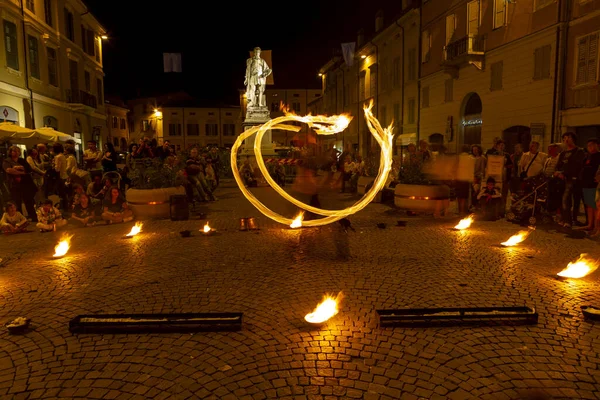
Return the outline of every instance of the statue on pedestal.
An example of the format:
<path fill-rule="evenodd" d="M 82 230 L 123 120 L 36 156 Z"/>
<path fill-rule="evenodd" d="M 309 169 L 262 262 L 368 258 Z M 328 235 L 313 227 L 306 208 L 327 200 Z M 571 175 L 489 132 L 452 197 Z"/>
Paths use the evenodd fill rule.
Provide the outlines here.
<path fill-rule="evenodd" d="M 244 84 L 246 87 L 246 95 L 248 103 L 248 107 L 258 108 L 259 107 L 266 107 L 266 100 L 264 94 L 267 78 L 272 72 L 265 60 L 260 57 L 261 49 L 257 46 L 254 50 L 254 54 L 253 57 L 249 58 L 246 63 L 246 72 Z"/>

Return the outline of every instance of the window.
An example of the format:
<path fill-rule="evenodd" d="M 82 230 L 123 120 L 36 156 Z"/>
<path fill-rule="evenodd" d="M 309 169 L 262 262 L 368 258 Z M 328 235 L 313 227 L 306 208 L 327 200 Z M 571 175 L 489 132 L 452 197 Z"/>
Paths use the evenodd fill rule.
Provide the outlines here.
<path fill-rule="evenodd" d="M 64 10 L 65 20 L 65 33 L 68 39 L 72 41 L 73 42 L 75 41 L 74 36 L 74 22 L 73 15 L 69 10 L 65 8 Z"/>
<path fill-rule="evenodd" d="M 69 60 L 69 68 L 70 88 L 74 96 L 78 96 L 79 94 L 78 66 L 77 62 L 73 60 Z"/>
<path fill-rule="evenodd" d="M 52 27 L 53 26 L 52 13 L 52 8 L 51 1 L 53 0 L 44 0 L 44 15 L 46 24 Z"/>
<path fill-rule="evenodd" d="M 456 26 L 456 19 L 455 14 L 450 15 L 446 16 L 446 42 L 445 40 L 446 45 L 450 43 L 452 41 L 454 34 Z"/>
<path fill-rule="evenodd" d="M 359 101 L 365 99 L 366 95 L 366 73 L 367 72 L 363 71 L 360 73 L 359 80 Z"/>
<path fill-rule="evenodd" d="M 87 54 L 93 57 L 95 56 L 95 44 L 97 41 L 95 35 L 95 33 L 91 30 L 87 30 Z"/>
<path fill-rule="evenodd" d="M 27 9 L 34 13 L 35 13 L 35 4 L 34 0 L 27 0 L 26 3 L 26 5 Z"/>
<path fill-rule="evenodd" d="M 112 119 L 112 127 L 113 129 L 117 129 L 118 127 L 118 118 L 115 116 L 113 116 Z"/>
<path fill-rule="evenodd" d="M 453 79 L 447 79 L 445 82 L 445 102 L 452 102 L 453 100 Z"/>
<path fill-rule="evenodd" d="M 120 124 L 119 129 L 124 130 L 128 129 L 127 128 L 126 125 L 126 120 L 123 118 L 120 119 Z"/>
<path fill-rule="evenodd" d="M 297 112 L 297 113 L 301 111 L 300 108 L 300 103 L 298 102 L 293 102 L 292 105 L 292 111 Z"/>
<path fill-rule="evenodd" d="M 349 85 L 347 84 L 343 86 L 343 106 L 348 106 L 349 104 Z"/>
<path fill-rule="evenodd" d="M 181 136 L 182 134 L 182 125 L 179 123 L 169 123 L 169 127 L 168 132 L 169 136 Z"/>
<path fill-rule="evenodd" d="M 467 4 L 468 30 L 468 35 L 477 35 L 479 27 L 479 1 L 478 0 L 472 1 Z"/>
<path fill-rule="evenodd" d="M 100 59 L 100 46 L 98 38 L 95 37 L 94 42 L 94 52 L 96 61 L 98 62 L 102 61 Z"/>
<path fill-rule="evenodd" d="M 380 112 L 380 122 L 383 127 L 386 127 L 387 125 L 387 111 L 386 106 L 382 106 Z"/>
<path fill-rule="evenodd" d="M 378 82 L 377 78 L 378 72 L 378 68 L 377 64 L 374 64 L 369 67 L 370 72 L 369 74 L 370 78 L 369 89 L 369 97 L 373 97 L 376 95 L 378 87 Z"/>
<path fill-rule="evenodd" d="M 188 123 L 186 127 L 188 137 L 189 136 L 200 136 L 200 131 L 199 124 L 197 123 Z"/>
<path fill-rule="evenodd" d="M 416 103 L 415 98 L 409 98 L 408 101 L 408 123 L 410 124 L 414 124 L 415 122 L 415 105 Z"/>
<path fill-rule="evenodd" d="M 236 135 L 235 130 L 235 124 L 231 123 L 227 123 L 223 124 L 223 136 L 234 136 Z"/>
<path fill-rule="evenodd" d="M 598 43 L 599 33 L 597 32 L 577 39 L 577 67 L 576 78 L 575 85 L 596 83 L 598 80 L 597 72 L 598 64 Z"/>
<path fill-rule="evenodd" d="M 428 61 L 429 61 L 430 50 L 431 44 L 431 37 L 429 31 L 425 30 L 427 31 L 423 31 L 422 36 L 422 57 L 421 62 L 424 63 Z M 409 64 L 410 62 L 410 52 L 413 49 L 409 50 Z"/>
<path fill-rule="evenodd" d="M 144 131 L 144 132 L 149 130 L 150 128 L 149 120 L 143 120 L 142 123 L 142 131 Z"/>
<path fill-rule="evenodd" d="M 506 17 L 506 0 L 494 0 L 494 29 L 496 29 L 504 26 L 505 25 Z"/>
<path fill-rule="evenodd" d="M 18 50 L 17 33 L 17 29 L 15 24 L 6 20 L 3 21 L 4 28 L 5 46 L 6 62 L 6 66 L 14 70 L 19 70 L 19 59 Z"/>
<path fill-rule="evenodd" d="M 400 109 L 400 105 L 399 103 L 395 103 L 393 106 L 394 119 L 396 130 L 397 133 L 397 128 L 401 123 Z"/>
<path fill-rule="evenodd" d="M 232 116 L 232 113 L 230 112 L 226 112 L 225 115 L 228 116 Z"/>
<path fill-rule="evenodd" d="M 428 86 L 422 88 L 422 108 L 428 108 L 429 106 L 429 88 Z"/>
<path fill-rule="evenodd" d="M 393 61 L 392 76 L 392 84 L 394 88 L 399 88 L 402 80 L 401 74 L 401 70 L 400 65 L 401 59 L 400 57 L 396 57 Z"/>
<path fill-rule="evenodd" d="M 205 126 L 206 132 L 206 136 L 218 136 L 218 124 L 214 123 L 206 123 Z"/>
<path fill-rule="evenodd" d="M 28 35 L 28 48 L 29 54 L 30 74 L 32 78 L 40 79 L 39 51 L 38 46 L 38 40 L 34 36 Z"/>
<path fill-rule="evenodd" d="M 502 89 L 503 84 L 502 80 L 503 76 L 503 63 L 504 62 L 501 61 L 491 64 L 491 81 L 490 90 L 493 91 Z"/>
<path fill-rule="evenodd" d="M 210 116 L 214 116 L 214 112 L 209 112 L 208 115 Z"/>
<path fill-rule="evenodd" d="M 555 2 L 557 0 L 535 0 L 535 8 L 534 6 L 535 11 L 537 11 Z"/>
<path fill-rule="evenodd" d="M 97 95 L 99 104 L 103 104 L 103 83 L 101 79 L 97 79 L 97 83 L 96 81 L 97 87 Z"/>
<path fill-rule="evenodd" d="M 86 70 L 85 72 L 84 70 L 84 79 L 85 89 L 88 93 L 91 92 L 91 77 L 90 72 Z"/>
<path fill-rule="evenodd" d="M 272 102 L 271 105 L 271 112 L 278 112 L 279 110 L 279 103 L 277 102 Z"/>
<path fill-rule="evenodd" d="M 552 45 L 547 45 L 542 47 L 535 49 L 534 54 L 534 71 L 533 80 L 550 79 L 551 57 L 551 53 Z"/>
<path fill-rule="evenodd" d="M 48 47 L 47 52 L 48 70 L 49 84 L 53 86 L 58 87 L 57 63 L 57 58 L 56 49 Z"/>
<path fill-rule="evenodd" d="M 87 30 L 82 24 L 81 26 L 81 44 L 82 48 L 85 53 L 88 53 L 87 42 Z"/>
<path fill-rule="evenodd" d="M 408 80 L 415 80 L 416 78 L 416 50 L 417 49 L 413 48 L 408 50 Z"/>
<path fill-rule="evenodd" d="M 58 120 L 53 116 L 44 116 L 43 118 L 43 122 L 45 127 L 51 127 L 55 129 L 56 130 L 58 130 Z"/>

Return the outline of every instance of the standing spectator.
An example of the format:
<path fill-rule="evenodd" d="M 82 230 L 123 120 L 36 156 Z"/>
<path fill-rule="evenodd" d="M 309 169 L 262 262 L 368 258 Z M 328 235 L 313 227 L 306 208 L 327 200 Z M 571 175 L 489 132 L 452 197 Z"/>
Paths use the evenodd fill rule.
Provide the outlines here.
<path fill-rule="evenodd" d="M 562 135 L 563 142 L 566 148 L 560 155 L 554 175 L 564 181 L 565 187 L 562 199 L 562 225 L 566 228 L 570 229 L 577 220 L 579 210 L 578 209 L 581 198 L 581 187 L 579 179 L 585 157 L 584 151 L 580 148 L 576 146 L 577 135 L 572 132 L 567 132 Z"/>
<path fill-rule="evenodd" d="M 600 161 L 599 142 L 597 138 L 593 138 L 587 141 L 587 148 L 588 152 L 584 160 L 582 169 L 580 174 L 583 198 L 583 200 L 586 210 L 588 222 L 586 226 L 575 228 L 576 229 L 582 229 L 588 231 L 594 231 L 595 227 L 595 223 L 596 203 L 595 199 L 596 195 L 596 189 L 598 184 L 595 180 L 597 171 L 600 167 Z"/>
<path fill-rule="evenodd" d="M 27 217 L 37 223 L 37 217 L 34 205 L 34 200 L 36 188 L 31 175 L 32 169 L 25 159 L 21 157 L 21 151 L 19 147 L 15 146 L 11 146 L 8 150 L 7 157 L 3 162 L 3 169 L 7 175 L 9 188 L 12 200 L 17 207 L 18 212 L 22 209 L 22 204 L 24 204 L 27 211 Z"/>

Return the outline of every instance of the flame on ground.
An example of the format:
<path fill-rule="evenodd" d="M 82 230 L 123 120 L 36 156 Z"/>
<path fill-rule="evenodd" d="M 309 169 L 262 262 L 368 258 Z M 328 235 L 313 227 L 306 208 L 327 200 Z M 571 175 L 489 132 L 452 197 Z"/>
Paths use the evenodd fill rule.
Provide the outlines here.
<path fill-rule="evenodd" d="M 70 241 L 73 236 L 74 235 L 63 234 L 60 241 L 55 247 L 55 253 L 52 257 L 61 257 L 65 255 L 68 251 L 70 247 Z"/>
<path fill-rule="evenodd" d="M 336 315 L 339 311 L 338 307 L 340 302 L 342 298 L 342 292 L 339 292 L 335 298 L 329 295 L 326 295 L 321 303 L 319 303 L 313 312 L 306 315 L 305 320 L 310 323 L 321 323 L 326 321 Z"/>
<path fill-rule="evenodd" d="M 511 236 L 507 241 L 501 243 L 502 246 L 509 247 L 515 246 L 518 244 L 522 242 L 528 237 L 531 232 L 531 230 L 529 231 L 520 231 L 515 235 Z"/>
<path fill-rule="evenodd" d="M 203 230 L 204 231 L 202 232 L 207 233 L 211 232 L 211 227 L 210 227 L 208 222 L 204 225 Z"/>
<path fill-rule="evenodd" d="M 473 217 L 475 216 L 472 214 L 467 217 L 468 218 L 461 219 L 457 225 L 454 228 L 458 230 L 464 230 L 469 228 L 474 221 Z"/>
<path fill-rule="evenodd" d="M 290 225 L 290 228 L 298 228 L 302 227 L 303 217 L 304 213 L 302 211 L 292 222 Z"/>
<path fill-rule="evenodd" d="M 581 254 L 578 260 L 574 262 L 569 262 L 568 266 L 562 271 L 556 275 L 567 278 L 581 278 L 586 276 L 593 272 L 598 268 L 599 264 L 597 260 L 586 258 L 587 254 Z"/>
<path fill-rule="evenodd" d="M 132 237 L 136 235 L 141 232 L 143 225 L 141 222 L 136 222 L 136 223 L 132 228 L 130 232 L 125 236 L 129 237 Z"/>

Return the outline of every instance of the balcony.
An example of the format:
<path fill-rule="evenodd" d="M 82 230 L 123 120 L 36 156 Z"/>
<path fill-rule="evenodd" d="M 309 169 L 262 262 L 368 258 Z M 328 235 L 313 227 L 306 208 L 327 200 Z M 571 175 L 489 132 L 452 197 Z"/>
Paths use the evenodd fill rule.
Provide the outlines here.
<path fill-rule="evenodd" d="M 485 53 L 485 36 L 481 35 L 469 35 L 450 43 L 444 47 L 444 58 L 443 67 L 445 68 L 446 72 L 452 75 L 458 74 L 458 70 L 462 65 L 470 64 L 481 70 L 483 69 L 483 64 Z"/>
<path fill-rule="evenodd" d="M 81 90 L 75 90 L 67 89 L 66 92 L 67 99 L 67 103 L 75 105 L 82 105 L 96 109 L 97 107 L 97 100 L 95 96 L 85 91 Z"/>

